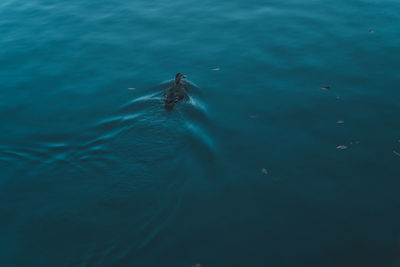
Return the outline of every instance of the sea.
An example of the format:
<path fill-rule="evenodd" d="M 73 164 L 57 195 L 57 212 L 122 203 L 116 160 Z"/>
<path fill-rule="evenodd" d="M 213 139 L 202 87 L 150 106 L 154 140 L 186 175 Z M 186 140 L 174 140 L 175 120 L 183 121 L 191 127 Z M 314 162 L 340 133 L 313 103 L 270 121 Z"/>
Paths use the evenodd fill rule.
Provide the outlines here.
<path fill-rule="evenodd" d="M 119 0 L 0 0 L 0 267 L 40 266 L 259 267 L 400 267 L 400 0 Z M 178 72 L 185 73 L 188 99 L 178 103 L 169 112 L 164 105 L 164 95 Z"/>

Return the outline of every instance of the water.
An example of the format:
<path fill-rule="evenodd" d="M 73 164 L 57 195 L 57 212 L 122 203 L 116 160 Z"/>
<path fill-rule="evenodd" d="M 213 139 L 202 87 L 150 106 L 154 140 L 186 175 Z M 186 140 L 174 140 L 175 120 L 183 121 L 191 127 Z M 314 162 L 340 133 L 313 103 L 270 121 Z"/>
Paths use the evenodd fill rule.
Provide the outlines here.
<path fill-rule="evenodd" d="M 400 3 L 394 0 L 220 1 L 108 1 L 3 0 L 0 4 L 0 80 L 0 266 L 192 266 L 197 263 L 208 266 L 400 266 L 400 155 L 400 92 Z M 162 103 L 163 93 L 176 72 L 183 72 L 191 83 L 190 102 L 181 103 L 168 113 Z M 320 90 L 328 84 L 332 90 Z"/>

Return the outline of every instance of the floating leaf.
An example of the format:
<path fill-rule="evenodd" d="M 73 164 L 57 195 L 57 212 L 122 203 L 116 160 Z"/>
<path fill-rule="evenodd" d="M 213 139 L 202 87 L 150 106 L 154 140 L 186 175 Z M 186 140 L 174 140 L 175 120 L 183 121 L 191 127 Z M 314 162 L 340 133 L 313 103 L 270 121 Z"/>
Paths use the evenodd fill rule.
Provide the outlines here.
<path fill-rule="evenodd" d="M 268 175 L 268 171 L 264 168 L 262 168 L 261 171 L 263 174 Z"/>
<path fill-rule="evenodd" d="M 137 88 L 128 88 L 128 90 L 135 90 Z"/>
<path fill-rule="evenodd" d="M 347 149 L 347 146 L 345 145 L 340 145 L 335 148 L 337 149 L 341 149 L 342 150 Z"/>

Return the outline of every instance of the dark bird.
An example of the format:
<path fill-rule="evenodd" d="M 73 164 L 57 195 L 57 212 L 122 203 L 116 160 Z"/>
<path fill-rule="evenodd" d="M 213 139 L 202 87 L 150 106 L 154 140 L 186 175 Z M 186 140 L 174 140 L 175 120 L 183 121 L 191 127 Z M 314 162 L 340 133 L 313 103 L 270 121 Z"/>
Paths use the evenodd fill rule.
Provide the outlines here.
<path fill-rule="evenodd" d="M 186 85 L 182 80 L 182 79 L 187 77 L 181 73 L 177 73 L 175 76 L 175 80 L 173 85 L 165 92 L 164 97 L 165 108 L 169 111 L 172 110 L 175 104 L 184 99 L 188 100 L 187 89 Z"/>

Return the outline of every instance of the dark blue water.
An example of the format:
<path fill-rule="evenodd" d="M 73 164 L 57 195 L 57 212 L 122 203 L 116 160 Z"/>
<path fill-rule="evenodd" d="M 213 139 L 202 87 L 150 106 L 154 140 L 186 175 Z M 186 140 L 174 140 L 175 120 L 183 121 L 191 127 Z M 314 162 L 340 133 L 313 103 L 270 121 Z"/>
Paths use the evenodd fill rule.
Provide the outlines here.
<path fill-rule="evenodd" d="M 400 2 L 393 0 L 219 1 L 165 0 L 147 1 L 105 0 L 65 1 L 43 0 L 3 0 L 0 4 L 0 202 L 0 266 L 192 266 L 197 263 L 209 266 L 400 266 Z M 169 113 L 163 107 L 163 94 L 177 71 L 186 74 L 190 83 L 190 101 L 180 103 Z M 319 89 L 329 84 L 330 90 Z"/>

